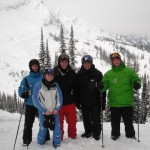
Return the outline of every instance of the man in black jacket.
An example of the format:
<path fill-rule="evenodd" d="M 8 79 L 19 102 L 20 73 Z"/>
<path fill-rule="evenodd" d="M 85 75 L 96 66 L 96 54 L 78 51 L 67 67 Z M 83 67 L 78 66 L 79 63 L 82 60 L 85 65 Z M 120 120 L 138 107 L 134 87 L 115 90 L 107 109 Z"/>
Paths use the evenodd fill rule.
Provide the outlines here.
<path fill-rule="evenodd" d="M 101 129 L 101 121 L 100 117 L 101 107 L 100 92 L 98 89 L 98 85 L 101 81 L 103 76 L 101 72 L 96 69 L 93 63 L 93 60 L 91 56 L 89 55 L 84 55 L 82 59 L 82 64 L 81 68 L 77 74 L 78 93 L 78 99 L 77 108 L 82 109 L 83 121 L 83 123 L 85 131 L 81 136 L 83 139 L 84 137 L 88 138 L 92 136 L 93 136 L 94 139 L 98 140 L 100 139 Z M 106 97 L 106 93 L 102 93 L 102 107 L 103 111 L 105 109 Z"/>
<path fill-rule="evenodd" d="M 66 118 L 66 121 L 68 125 L 68 137 L 73 138 L 71 139 L 76 139 L 76 112 L 75 108 L 76 83 L 76 74 L 74 70 L 72 70 L 69 64 L 69 56 L 65 54 L 63 54 L 59 56 L 58 61 L 58 67 L 57 65 L 54 69 L 55 78 L 54 79 L 59 85 L 61 89 L 63 98 L 63 105 L 60 111 L 59 110 L 60 120 L 60 124 L 62 132 L 62 139 L 63 141 L 64 129 L 63 125 L 64 123 L 64 118 Z"/>

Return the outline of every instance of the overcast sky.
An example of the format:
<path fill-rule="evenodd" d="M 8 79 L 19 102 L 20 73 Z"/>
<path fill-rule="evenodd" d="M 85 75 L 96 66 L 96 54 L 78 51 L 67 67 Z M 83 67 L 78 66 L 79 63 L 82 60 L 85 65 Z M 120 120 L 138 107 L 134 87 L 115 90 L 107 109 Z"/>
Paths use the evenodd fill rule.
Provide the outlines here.
<path fill-rule="evenodd" d="M 52 8 L 59 8 L 66 16 L 71 17 L 78 17 L 85 20 L 86 22 L 97 26 L 107 31 L 115 33 L 124 34 L 145 34 L 150 35 L 150 0 L 45 0 L 43 1 L 48 2 L 49 7 Z"/>

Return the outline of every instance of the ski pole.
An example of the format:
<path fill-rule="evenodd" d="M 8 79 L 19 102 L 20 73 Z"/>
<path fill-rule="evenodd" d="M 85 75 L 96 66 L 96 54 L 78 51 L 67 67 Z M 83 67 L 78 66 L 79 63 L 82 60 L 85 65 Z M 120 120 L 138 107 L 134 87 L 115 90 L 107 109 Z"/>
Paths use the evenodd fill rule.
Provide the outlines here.
<path fill-rule="evenodd" d="M 139 111 L 138 113 L 139 109 L 139 101 L 137 101 L 137 105 L 138 109 L 137 114 L 138 122 L 137 120 L 138 133 L 138 138 L 137 142 L 140 142 L 139 137 Z M 136 90 L 136 94 L 137 92 L 139 90 Z"/>
<path fill-rule="evenodd" d="M 25 102 L 24 100 L 23 106 L 21 112 L 21 114 L 19 122 L 17 131 L 15 141 L 14 145 L 13 150 L 15 150 L 15 147 L 17 139 L 19 129 L 22 116 L 24 108 Z"/>
<path fill-rule="evenodd" d="M 102 135 L 102 147 L 104 147 L 104 143 L 103 132 L 103 115 L 102 102 L 102 92 L 100 92 L 101 105 L 101 123 Z"/>

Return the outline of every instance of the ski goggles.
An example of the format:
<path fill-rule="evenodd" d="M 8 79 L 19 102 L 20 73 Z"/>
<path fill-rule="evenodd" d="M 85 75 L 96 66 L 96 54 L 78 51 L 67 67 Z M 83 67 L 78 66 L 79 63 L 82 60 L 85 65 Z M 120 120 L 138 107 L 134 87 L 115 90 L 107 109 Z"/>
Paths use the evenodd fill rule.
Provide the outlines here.
<path fill-rule="evenodd" d="M 113 58 L 117 58 L 121 59 L 120 54 L 115 52 L 116 53 L 112 53 L 110 56 L 111 61 Z"/>
<path fill-rule="evenodd" d="M 60 60 L 69 60 L 69 57 L 66 55 L 61 55 L 59 59 Z"/>

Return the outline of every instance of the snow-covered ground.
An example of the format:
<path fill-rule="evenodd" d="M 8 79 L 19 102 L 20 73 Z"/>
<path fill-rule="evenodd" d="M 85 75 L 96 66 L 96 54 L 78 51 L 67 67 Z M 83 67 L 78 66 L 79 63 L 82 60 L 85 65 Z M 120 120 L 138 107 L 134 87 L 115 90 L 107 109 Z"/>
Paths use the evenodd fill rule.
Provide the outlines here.
<path fill-rule="evenodd" d="M 66 130 L 67 125 L 65 123 L 65 138 L 63 142 L 62 140 L 61 146 L 56 149 L 61 150 L 97 150 L 101 149 L 110 150 L 117 150 L 115 149 L 122 150 L 149 150 L 150 148 L 150 124 L 148 123 L 144 125 L 140 125 L 140 143 L 135 140 L 126 138 L 124 132 L 124 126 L 125 125 L 121 124 L 121 137 L 116 141 L 111 140 L 110 137 L 111 128 L 110 123 L 104 123 L 104 148 L 102 148 L 102 143 L 101 138 L 98 142 L 92 138 L 86 139 L 81 138 L 80 136 L 84 131 L 82 122 L 78 122 L 77 125 L 77 132 L 78 136 L 75 140 L 68 138 L 66 133 L 67 129 Z M 19 121 L 20 115 L 18 114 L 11 114 L 7 112 L 0 110 L 0 149 L 3 150 L 13 150 L 14 143 L 17 129 Z M 31 150 L 47 150 L 54 149 L 52 145 L 52 136 L 50 141 L 46 142 L 46 144 L 41 146 L 37 144 L 36 138 L 39 126 L 38 121 L 38 119 L 36 119 L 34 124 L 33 131 L 33 140 L 31 144 L 29 145 L 28 149 Z M 26 150 L 27 148 L 22 146 L 22 135 L 24 120 L 24 115 L 21 122 L 21 123 L 15 150 Z M 137 124 L 135 124 L 135 129 L 137 132 Z M 52 135 L 52 131 L 51 134 Z"/>

